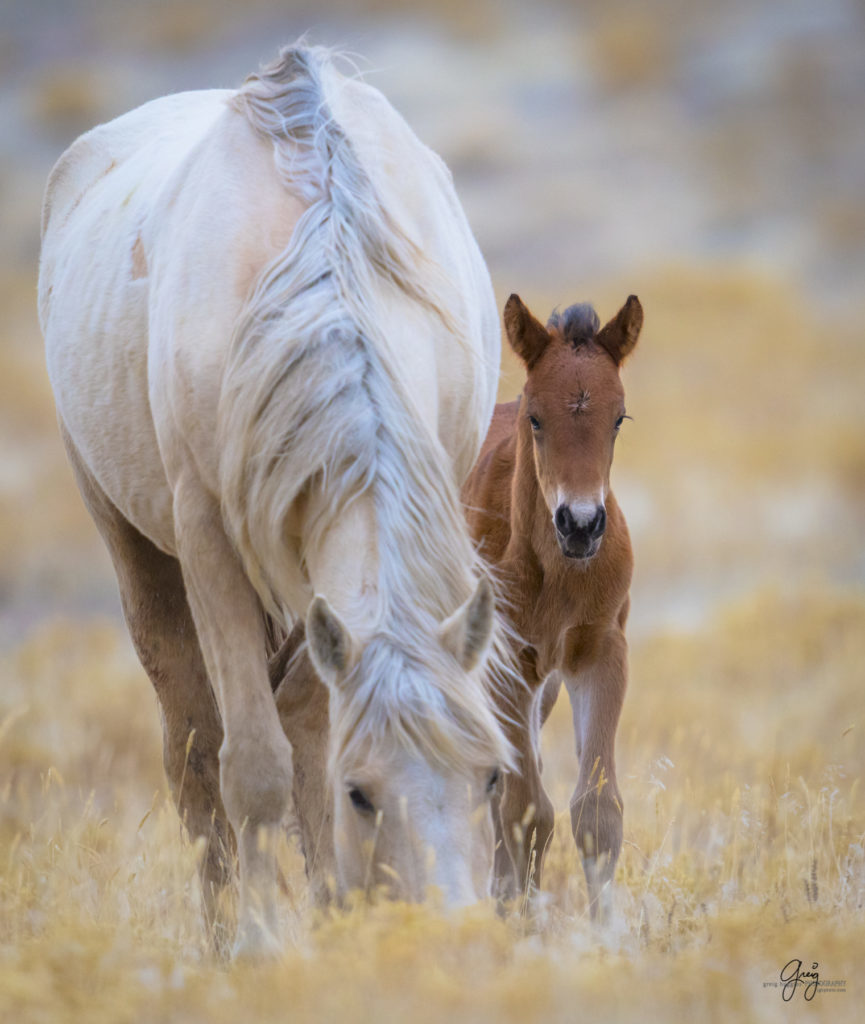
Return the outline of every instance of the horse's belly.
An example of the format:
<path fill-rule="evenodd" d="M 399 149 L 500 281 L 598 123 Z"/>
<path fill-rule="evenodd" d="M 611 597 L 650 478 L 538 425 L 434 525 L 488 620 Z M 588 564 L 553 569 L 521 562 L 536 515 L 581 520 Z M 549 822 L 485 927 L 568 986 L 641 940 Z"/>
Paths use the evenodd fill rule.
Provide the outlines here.
<path fill-rule="evenodd" d="M 114 297 L 103 309 L 91 304 L 88 317 L 76 323 L 72 316 L 64 326 L 62 320 L 47 335 L 48 367 L 60 417 L 77 451 L 109 499 L 138 530 L 166 552 L 174 553 L 172 496 L 161 459 L 148 398 L 146 287 L 135 287 L 134 282 L 124 288 L 109 284 L 106 292 Z"/>
<path fill-rule="evenodd" d="M 114 162 L 95 183 L 71 199 L 56 189 L 44 245 L 40 278 L 40 305 L 48 371 L 59 415 L 75 449 L 109 499 L 135 527 L 165 551 L 173 551 L 172 499 L 161 460 L 148 400 L 148 281 L 140 234 L 148 200 L 139 168 Z M 77 169 L 73 164 L 67 173 L 70 177 Z"/>

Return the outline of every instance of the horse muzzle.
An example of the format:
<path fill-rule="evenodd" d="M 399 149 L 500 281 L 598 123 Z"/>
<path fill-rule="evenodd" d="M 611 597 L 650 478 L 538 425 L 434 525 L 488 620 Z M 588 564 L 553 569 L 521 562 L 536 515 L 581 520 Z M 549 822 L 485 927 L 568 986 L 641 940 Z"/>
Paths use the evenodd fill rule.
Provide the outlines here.
<path fill-rule="evenodd" d="M 587 560 L 596 555 L 600 547 L 606 525 L 606 512 L 602 505 L 597 507 L 593 516 L 587 521 L 576 521 L 567 505 L 560 505 L 555 514 L 554 519 L 557 539 L 562 553 L 570 559 Z"/>

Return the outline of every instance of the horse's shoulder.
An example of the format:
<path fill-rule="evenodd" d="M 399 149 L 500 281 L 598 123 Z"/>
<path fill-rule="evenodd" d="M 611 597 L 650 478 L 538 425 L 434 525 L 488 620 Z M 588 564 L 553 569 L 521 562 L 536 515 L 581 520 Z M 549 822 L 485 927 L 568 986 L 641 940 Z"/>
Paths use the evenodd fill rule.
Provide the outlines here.
<path fill-rule="evenodd" d="M 454 239 L 462 239 L 468 229 L 454 190 L 452 175 L 441 157 L 423 143 L 402 115 L 377 88 L 361 80 L 340 77 L 336 87 L 329 90 L 328 97 L 335 118 L 346 132 L 360 161 L 393 213 L 400 213 L 404 227 L 412 225 L 427 252 L 434 253 L 431 238 L 444 238 L 447 254 L 446 263 L 451 264 L 455 258 Z M 467 274 L 470 269 L 467 265 L 462 272 Z"/>
<path fill-rule="evenodd" d="M 378 132 L 384 131 L 389 137 L 392 144 L 410 147 L 416 157 L 422 157 L 428 169 L 436 175 L 450 190 L 453 186 L 453 178 L 449 168 L 439 154 L 422 142 L 408 123 L 382 92 L 370 84 L 358 79 L 346 79 L 344 87 L 353 98 L 356 110 L 372 122 Z"/>

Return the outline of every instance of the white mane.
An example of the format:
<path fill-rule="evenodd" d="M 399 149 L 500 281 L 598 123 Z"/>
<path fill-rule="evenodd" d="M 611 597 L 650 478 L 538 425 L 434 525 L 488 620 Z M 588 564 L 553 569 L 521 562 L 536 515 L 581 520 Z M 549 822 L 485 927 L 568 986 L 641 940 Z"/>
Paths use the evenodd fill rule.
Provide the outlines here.
<path fill-rule="evenodd" d="M 373 499 L 379 540 L 379 626 L 363 655 L 352 694 L 335 729 L 342 751 L 395 729 L 404 743 L 453 761 L 508 763 L 509 751 L 479 674 L 469 683 L 449 665 L 437 637 L 440 623 L 470 597 L 483 568 L 470 540 L 447 455 L 415 410 L 392 368 L 378 334 L 375 309 L 384 289 L 398 289 L 429 316 L 451 323 L 437 296 L 443 275 L 396 226 L 357 158 L 349 138 L 332 116 L 327 94 L 339 82 L 326 51 L 288 47 L 273 64 L 248 79 L 234 101 L 255 129 L 272 141 L 275 162 L 286 187 L 308 205 L 286 250 L 263 271 L 235 334 L 223 383 L 219 411 L 220 472 L 224 514 L 248 573 L 268 610 L 276 614 L 308 593 L 302 567 L 306 552 L 317 550 L 346 508 L 362 495 Z M 325 494 L 324 511 L 296 546 L 285 528 L 297 500 L 308 494 Z M 504 671 L 500 642 L 492 659 Z"/>

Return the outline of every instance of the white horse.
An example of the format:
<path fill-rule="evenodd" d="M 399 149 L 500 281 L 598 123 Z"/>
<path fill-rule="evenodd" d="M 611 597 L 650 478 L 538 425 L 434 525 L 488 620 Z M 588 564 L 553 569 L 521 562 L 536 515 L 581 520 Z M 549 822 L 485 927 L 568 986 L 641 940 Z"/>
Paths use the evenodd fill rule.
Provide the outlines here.
<path fill-rule="evenodd" d="M 240 867 L 239 948 L 250 951 L 276 942 L 274 834 L 291 815 L 292 750 L 277 716 L 267 669 L 267 630 L 305 619 L 309 655 L 330 696 L 330 757 L 338 879 L 342 890 L 388 880 L 397 894 L 418 899 L 433 884 L 454 904 L 486 895 L 494 853 L 489 797 L 511 755 L 485 684 L 499 626 L 490 590 L 463 518 L 457 489 L 474 462 L 494 407 L 500 340 L 491 283 L 442 161 L 422 144 L 378 91 L 338 73 L 326 52 L 297 46 L 235 90 L 192 92 L 158 99 L 84 135 L 61 157 L 50 178 L 44 202 L 40 313 L 61 427 L 81 491 L 113 557 L 129 629 L 164 712 L 164 761 L 175 799 L 191 833 L 209 839 L 202 875 L 209 914 L 235 837 Z"/>

